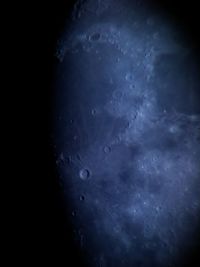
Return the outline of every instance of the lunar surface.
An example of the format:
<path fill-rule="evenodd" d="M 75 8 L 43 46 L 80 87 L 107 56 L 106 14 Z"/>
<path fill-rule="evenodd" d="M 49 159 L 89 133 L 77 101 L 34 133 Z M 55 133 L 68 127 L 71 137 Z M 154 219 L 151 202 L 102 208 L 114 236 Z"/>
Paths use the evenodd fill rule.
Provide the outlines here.
<path fill-rule="evenodd" d="M 178 27 L 165 15 L 146 1 L 88 0 L 86 1 L 77 1 L 71 15 L 71 22 L 58 41 L 56 56 L 58 62 L 55 77 L 55 112 L 53 141 L 55 145 L 56 162 L 62 185 L 63 196 L 69 208 L 67 212 L 74 230 L 74 240 L 83 252 L 86 267 L 179 267 L 184 261 L 186 256 L 197 245 L 197 233 L 199 229 L 200 209 L 200 84 L 198 58 L 193 47 Z"/>

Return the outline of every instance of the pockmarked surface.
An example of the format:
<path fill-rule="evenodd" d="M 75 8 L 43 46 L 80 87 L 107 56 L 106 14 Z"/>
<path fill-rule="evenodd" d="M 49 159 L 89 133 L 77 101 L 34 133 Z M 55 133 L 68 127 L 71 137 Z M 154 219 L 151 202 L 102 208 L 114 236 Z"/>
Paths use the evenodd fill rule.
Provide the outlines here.
<path fill-rule="evenodd" d="M 85 253 L 88 266 L 101 267 L 155 267 L 178 266 L 184 255 L 196 245 L 195 234 L 199 226 L 200 204 L 200 85 L 198 60 L 191 45 L 185 39 L 178 28 L 145 1 L 87 0 L 89 1 L 77 1 L 71 16 L 71 25 L 59 40 L 56 55 L 58 62 L 56 77 L 55 126 L 53 139 L 56 147 L 57 164 L 65 198 L 70 205 L 70 212 L 69 216 L 74 227 L 74 238 Z"/>

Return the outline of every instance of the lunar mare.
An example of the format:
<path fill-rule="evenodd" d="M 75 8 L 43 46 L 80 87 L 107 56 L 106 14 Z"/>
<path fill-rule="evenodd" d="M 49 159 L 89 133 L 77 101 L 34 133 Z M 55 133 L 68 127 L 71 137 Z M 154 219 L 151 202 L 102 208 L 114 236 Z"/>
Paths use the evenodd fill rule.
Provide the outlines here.
<path fill-rule="evenodd" d="M 182 253 L 191 249 L 195 241 L 195 232 L 199 227 L 200 204 L 200 122 L 198 65 L 192 48 L 176 38 L 177 30 L 160 16 L 137 1 L 132 4 L 128 1 L 77 1 L 72 17 L 73 27 L 65 33 L 59 43 L 56 55 L 59 61 L 56 88 L 57 92 L 56 105 L 60 120 L 56 120 L 55 140 L 58 157 L 57 164 L 63 180 L 67 198 L 74 213 L 72 220 L 80 244 L 90 259 L 88 266 L 110 267 L 133 266 L 155 267 L 176 266 L 180 264 Z"/>

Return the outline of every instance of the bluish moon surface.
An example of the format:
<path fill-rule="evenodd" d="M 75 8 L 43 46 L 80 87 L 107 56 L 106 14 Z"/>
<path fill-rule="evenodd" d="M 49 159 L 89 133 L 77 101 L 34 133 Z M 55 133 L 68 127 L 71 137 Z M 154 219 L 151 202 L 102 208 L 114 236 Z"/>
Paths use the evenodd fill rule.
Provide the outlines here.
<path fill-rule="evenodd" d="M 74 230 L 74 240 L 83 252 L 87 266 L 94 267 L 159 267 L 180 266 L 189 252 L 196 246 L 200 214 L 200 85 L 198 57 L 192 44 L 184 35 L 177 24 L 147 1 L 93 0 L 77 1 L 71 16 L 71 20 L 59 40 L 56 55 L 58 61 L 55 77 L 55 115 L 53 131 L 57 166 L 63 186 L 63 195 L 68 207 L 67 213 Z"/>

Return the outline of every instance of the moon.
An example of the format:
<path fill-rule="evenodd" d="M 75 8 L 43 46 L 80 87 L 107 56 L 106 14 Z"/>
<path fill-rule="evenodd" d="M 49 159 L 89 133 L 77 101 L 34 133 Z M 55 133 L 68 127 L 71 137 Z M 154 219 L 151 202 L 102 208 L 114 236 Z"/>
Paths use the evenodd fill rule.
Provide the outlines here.
<path fill-rule="evenodd" d="M 86 266 L 95 267 L 157 267 L 182 266 L 190 252 L 195 248 L 198 241 L 197 233 L 199 229 L 200 209 L 200 93 L 199 64 L 194 47 L 177 25 L 159 8 L 147 1 L 94 0 L 76 1 L 68 25 L 58 41 L 56 52 L 57 63 L 55 74 L 55 92 L 53 130 L 53 140 L 55 148 L 57 168 L 63 184 L 62 193 L 68 208 L 66 212 L 74 231 L 74 240 L 83 253 Z"/>

